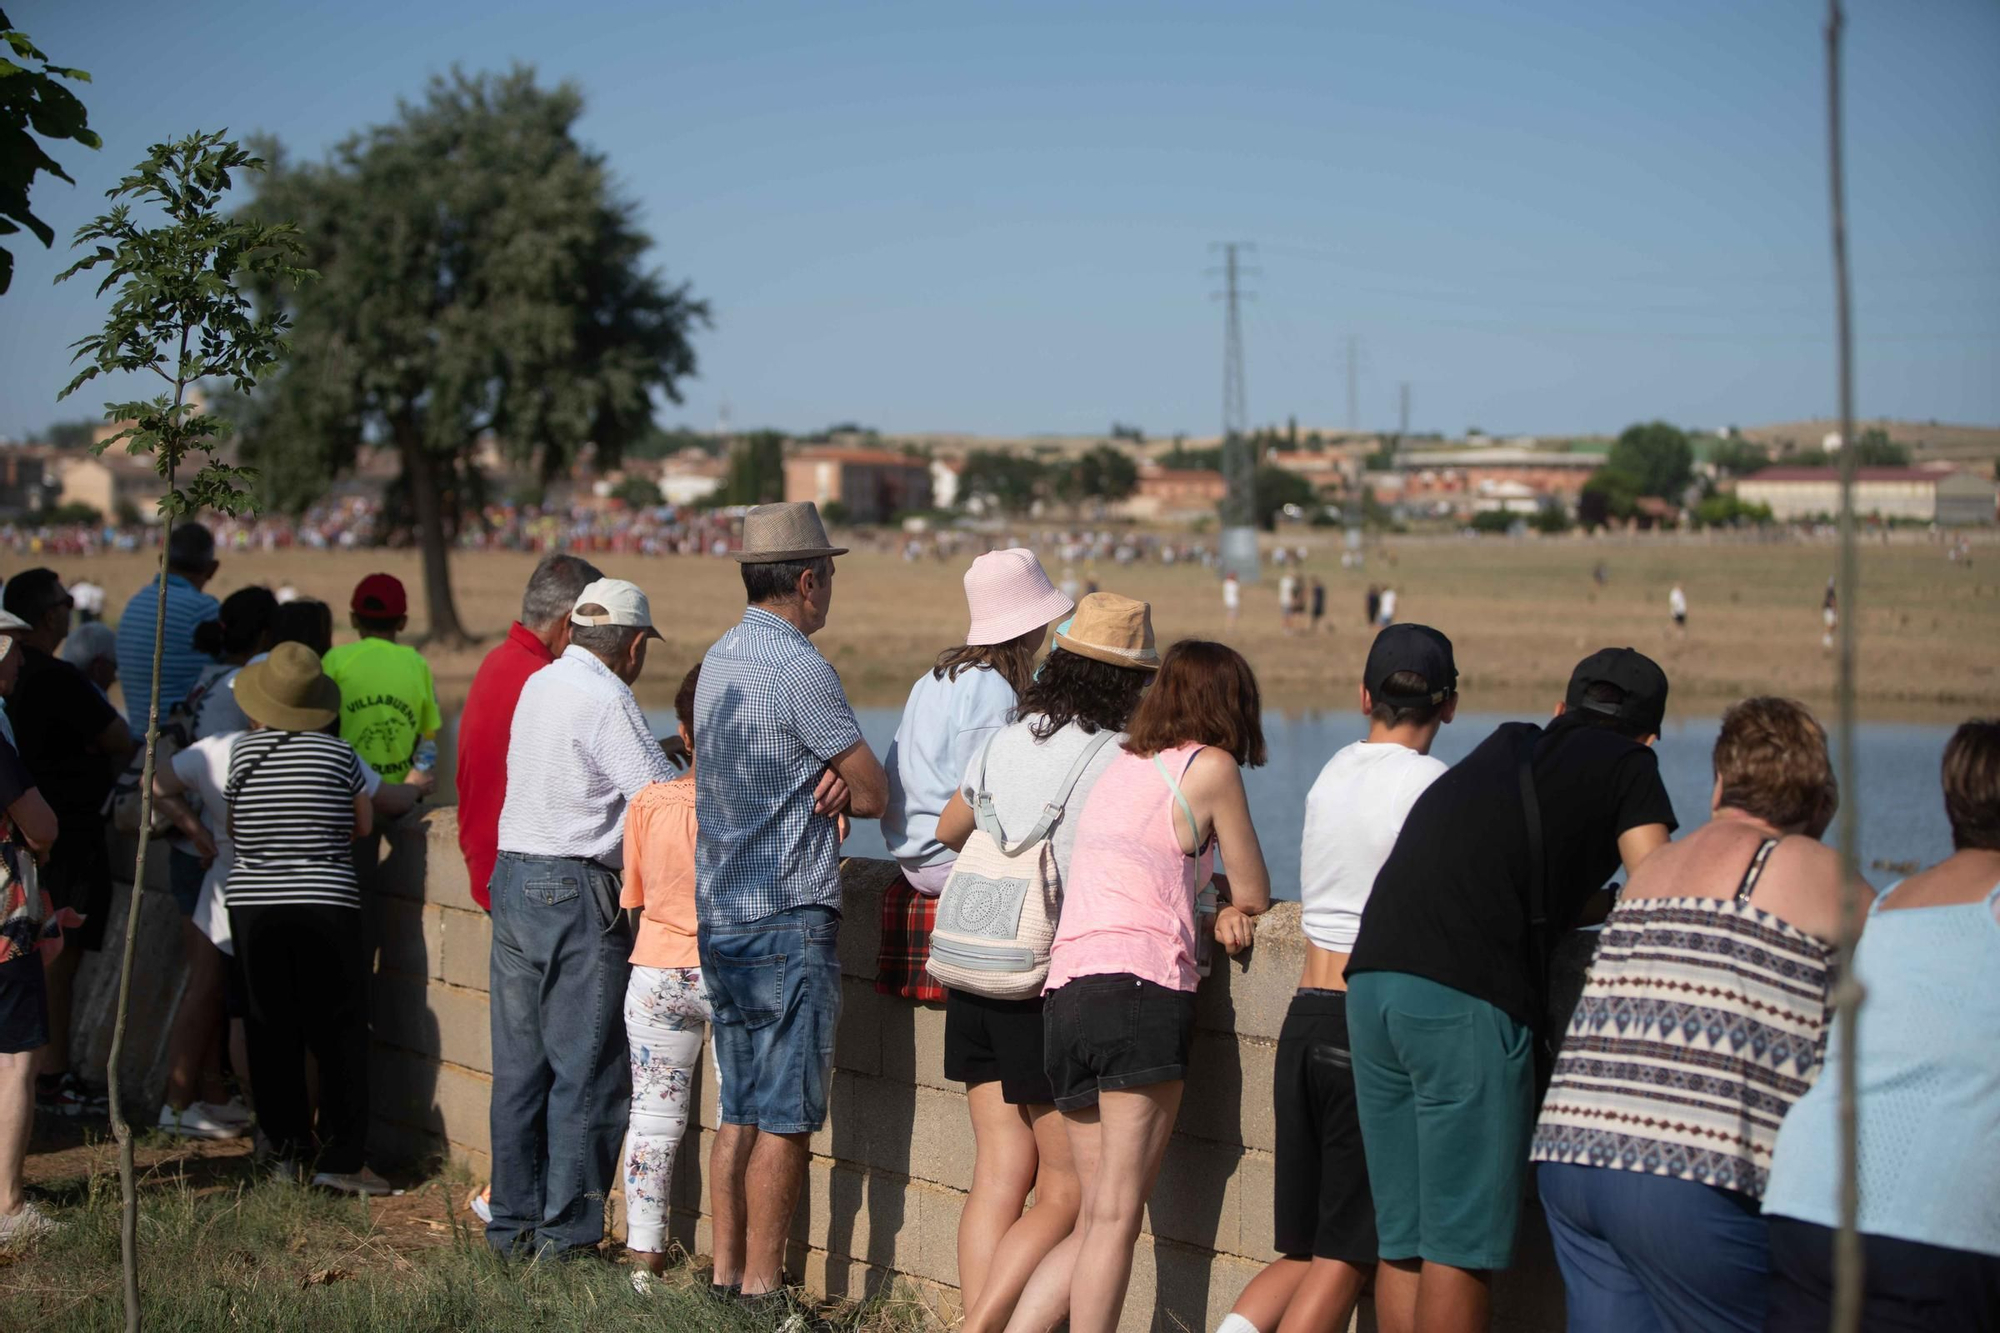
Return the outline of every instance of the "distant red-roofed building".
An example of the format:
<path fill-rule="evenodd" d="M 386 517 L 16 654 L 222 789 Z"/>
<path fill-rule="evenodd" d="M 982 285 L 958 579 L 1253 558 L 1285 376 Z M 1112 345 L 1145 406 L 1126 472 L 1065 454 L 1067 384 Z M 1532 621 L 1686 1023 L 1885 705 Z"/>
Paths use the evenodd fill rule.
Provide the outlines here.
<path fill-rule="evenodd" d="M 786 501 L 810 501 L 823 509 L 838 502 L 848 522 L 880 524 L 900 512 L 931 509 L 933 496 L 931 465 L 927 459 L 879 449 L 829 448 L 808 450 L 786 457 L 784 468 Z"/>

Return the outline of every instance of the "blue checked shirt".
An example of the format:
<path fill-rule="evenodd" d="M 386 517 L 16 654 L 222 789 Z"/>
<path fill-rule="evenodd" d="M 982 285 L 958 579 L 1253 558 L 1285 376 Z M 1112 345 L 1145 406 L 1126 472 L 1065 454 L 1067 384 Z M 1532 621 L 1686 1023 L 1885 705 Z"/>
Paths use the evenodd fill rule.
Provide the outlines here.
<path fill-rule="evenodd" d="M 704 657 L 694 707 L 697 813 L 697 908 L 702 922 L 737 925 L 801 906 L 840 907 L 839 844 L 835 819 L 812 812 L 814 790 L 829 761 L 863 739 L 837 673 L 801 632 L 784 620 L 754 606 Z"/>

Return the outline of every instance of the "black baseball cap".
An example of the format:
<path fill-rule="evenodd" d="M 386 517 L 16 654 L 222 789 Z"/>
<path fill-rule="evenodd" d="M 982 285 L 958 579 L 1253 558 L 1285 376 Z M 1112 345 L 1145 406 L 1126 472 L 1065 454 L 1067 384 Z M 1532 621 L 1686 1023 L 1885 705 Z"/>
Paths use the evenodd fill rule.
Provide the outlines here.
<path fill-rule="evenodd" d="M 1667 676 L 1658 664 L 1634 648 L 1604 648 L 1581 661 L 1572 673 L 1565 700 L 1567 709 L 1597 713 L 1639 725 L 1646 733 L 1657 734 L 1663 722 L 1669 686 Z M 1624 700 L 1617 704 L 1586 700 L 1585 693 L 1591 685 L 1599 683 L 1611 684 L 1624 692 Z"/>
<path fill-rule="evenodd" d="M 1456 689 L 1457 675 L 1451 642 L 1444 634 L 1430 627 L 1414 623 L 1399 623 L 1383 628 L 1373 641 L 1365 665 L 1363 682 L 1376 703 L 1407 707 L 1439 704 Z M 1400 671 L 1419 675 L 1427 684 L 1426 692 L 1419 694 L 1392 693 L 1384 688 L 1389 678 Z"/>
<path fill-rule="evenodd" d="M 74 602 L 56 571 L 42 566 L 22 571 L 8 579 L 0 604 L 7 611 L 32 624 L 53 607 Z"/>

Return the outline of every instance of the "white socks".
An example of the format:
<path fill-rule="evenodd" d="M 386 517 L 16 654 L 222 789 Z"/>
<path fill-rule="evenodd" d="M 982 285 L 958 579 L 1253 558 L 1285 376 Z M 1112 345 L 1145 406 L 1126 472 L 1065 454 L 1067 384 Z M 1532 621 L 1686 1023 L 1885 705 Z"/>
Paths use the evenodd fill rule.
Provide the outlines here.
<path fill-rule="evenodd" d="M 1256 1326 L 1239 1314 L 1233 1312 L 1226 1316 L 1217 1328 L 1214 1333 L 1260 1333 Z"/>

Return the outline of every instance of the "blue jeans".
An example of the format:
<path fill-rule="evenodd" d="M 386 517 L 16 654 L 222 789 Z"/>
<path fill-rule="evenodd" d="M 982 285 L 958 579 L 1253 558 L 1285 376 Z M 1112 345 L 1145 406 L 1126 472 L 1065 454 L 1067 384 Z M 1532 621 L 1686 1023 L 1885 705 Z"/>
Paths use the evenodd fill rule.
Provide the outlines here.
<path fill-rule="evenodd" d="M 1769 1249 L 1766 1224 L 1755 1201 L 1745 1195 L 1687 1180 L 1616 1169 L 1546 1162 L 1536 1166 L 1539 1189 L 1564 1282 L 1570 1333 L 1709 1333 L 1710 1329 L 1758 1333 L 1765 1328 L 1769 1286 Z"/>
<path fill-rule="evenodd" d="M 490 1004 L 493 1062 L 490 1120 L 493 1219 L 487 1230 L 488 1244 L 501 1253 L 543 1254 L 585 1249 L 600 1242 L 627 1114 L 630 1078 L 622 1013 L 631 939 L 617 910 L 618 876 L 591 861 L 501 852 L 491 882 Z"/>
<path fill-rule="evenodd" d="M 714 1045 L 719 1072 L 719 1107 L 722 1123 L 751 1126 L 770 1134 L 810 1134 L 825 1123 L 835 1035 L 841 1004 L 840 969 L 837 953 L 840 917 L 831 907 L 809 906 L 786 910 L 747 923 L 697 926 L 701 969 L 713 1014 Z"/>

